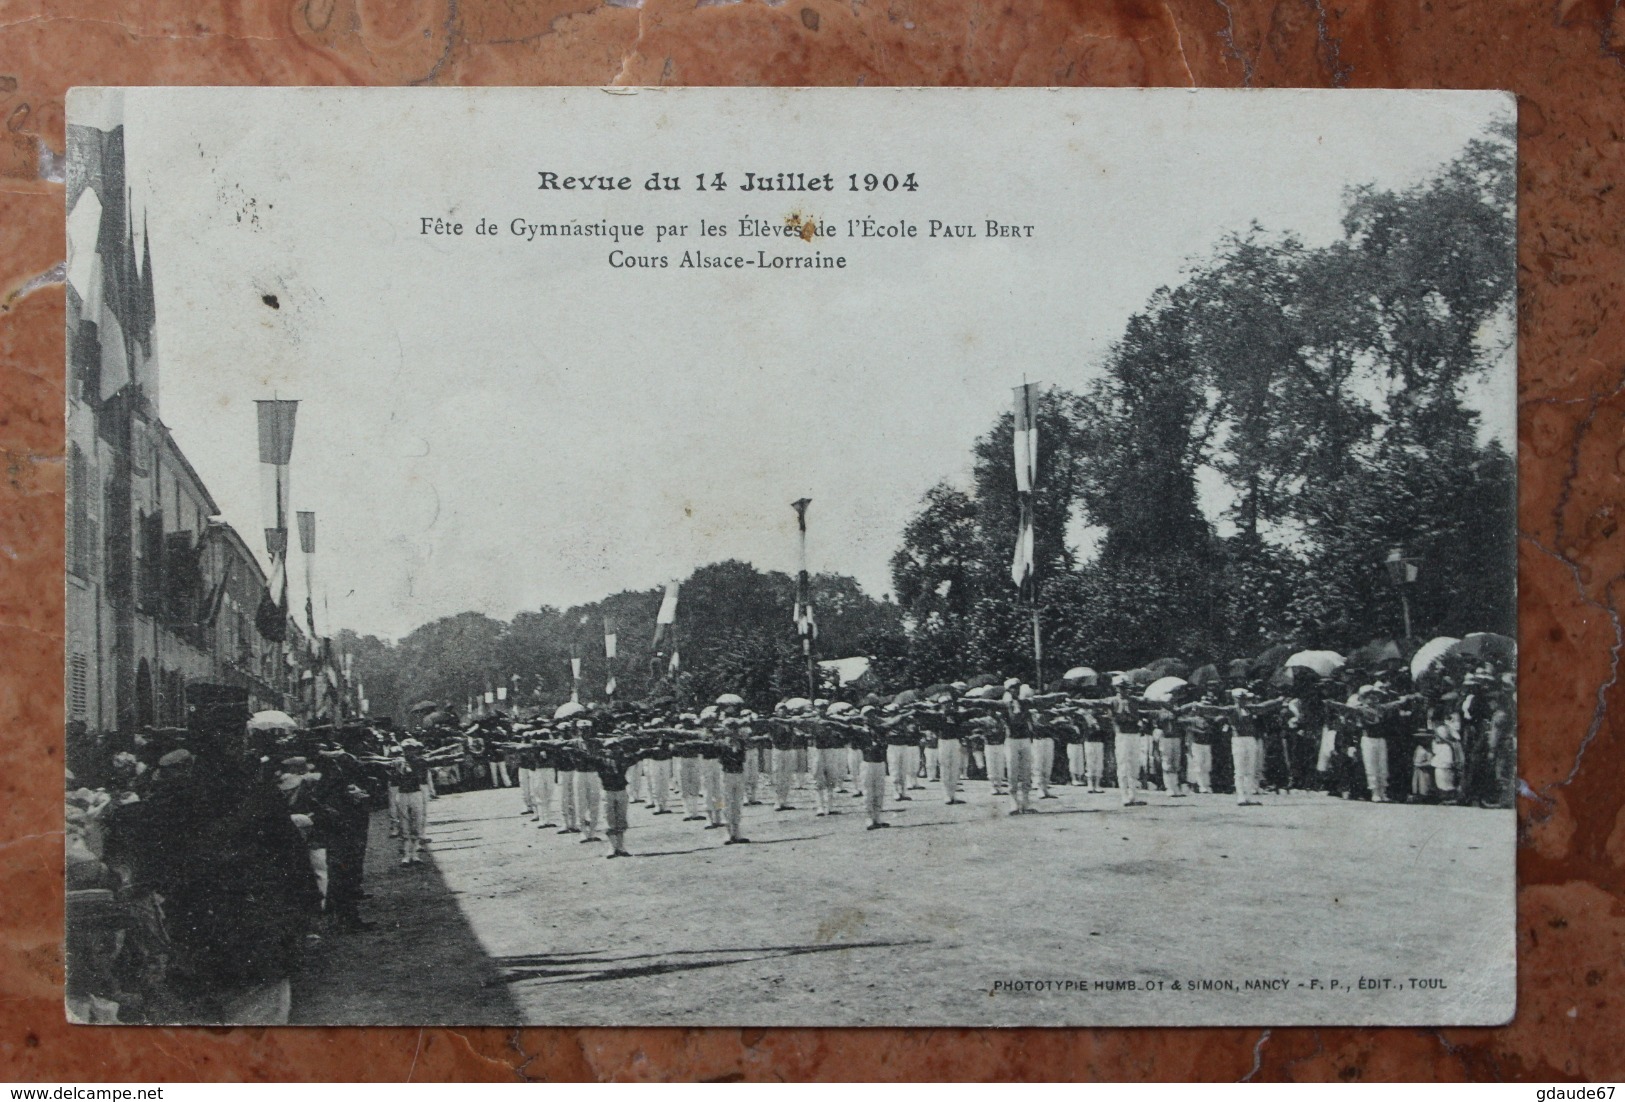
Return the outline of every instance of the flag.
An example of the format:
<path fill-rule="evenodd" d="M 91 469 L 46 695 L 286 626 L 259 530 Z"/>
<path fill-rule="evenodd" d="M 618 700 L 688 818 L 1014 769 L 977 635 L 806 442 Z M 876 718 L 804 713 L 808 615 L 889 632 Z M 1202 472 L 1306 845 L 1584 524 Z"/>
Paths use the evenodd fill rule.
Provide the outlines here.
<path fill-rule="evenodd" d="M 305 566 L 306 599 L 305 610 L 307 625 L 312 636 L 316 635 L 313 602 L 313 569 L 316 546 L 316 520 L 315 513 L 311 511 L 298 511 L 297 518 L 300 544 Z"/>
<path fill-rule="evenodd" d="M 286 466 L 291 460 L 291 453 L 298 402 L 294 400 L 257 400 L 260 462 L 272 466 Z"/>
<path fill-rule="evenodd" d="M 658 646 L 665 634 L 667 627 L 675 624 L 676 620 L 679 596 L 679 582 L 673 581 L 667 584 L 664 597 L 658 611 L 653 645 Z"/>
<path fill-rule="evenodd" d="M 582 660 L 578 657 L 572 657 L 570 662 L 573 679 L 579 680 L 581 676 L 582 666 Z"/>
<path fill-rule="evenodd" d="M 256 613 L 256 626 L 261 636 L 270 641 L 280 643 L 285 641 L 287 632 L 287 594 L 286 577 L 281 567 L 281 562 L 277 561 L 274 567 L 272 581 L 263 592 L 262 599 Z"/>
<path fill-rule="evenodd" d="M 810 577 L 807 565 L 807 533 L 806 512 L 811 502 L 811 498 L 802 498 L 790 504 L 797 514 L 799 547 L 799 565 L 793 614 L 796 631 L 803 641 L 803 650 L 810 654 L 811 643 L 816 639 L 817 631 L 810 593 Z"/>
<path fill-rule="evenodd" d="M 506 686 L 499 686 L 496 690 L 496 701 L 506 701 L 508 691 Z"/>
<path fill-rule="evenodd" d="M 1024 383 L 1014 389 L 1015 403 L 1013 426 L 1013 453 L 1020 513 L 1011 569 L 1012 580 L 1020 589 L 1023 600 L 1033 600 L 1036 568 L 1033 494 L 1037 474 L 1037 434 L 1036 411 L 1039 383 Z"/>
<path fill-rule="evenodd" d="M 1023 597 L 1029 596 L 1032 586 L 1035 567 L 1035 537 L 1033 525 L 1033 514 L 1030 495 L 1023 495 L 1018 532 L 1011 570 L 1012 581 L 1021 588 Z"/>
<path fill-rule="evenodd" d="M 605 656 L 606 660 L 613 660 L 617 658 L 618 637 L 613 622 L 606 618 L 604 640 Z"/>
<path fill-rule="evenodd" d="M 490 690 L 486 690 L 483 695 L 483 703 L 490 706 L 494 701 L 494 693 Z"/>
<path fill-rule="evenodd" d="M 615 677 L 611 674 L 607 680 L 605 690 L 605 695 L 612 697 L 615 693 L 617 686 Z"/>
<path fill-rule="evenodd" d="M 1031 493 L 1036 480 L 1037 447 L 1038 448 L 1036 419 L 1039 383 L 1025 383 L 1015 389 L 1015 405 L 1013 431 L 1013 449 L 1018 493 Z"/>
<path fill-rule="evenodd" d="M 668 666 L 670 674 L 675 677 L 680 671 L 680 654 L 675 648 L 672 652 Z"/>
<path fill-rule="evenodd" d="M 232 561 L 228 559 L 220 579 L 205 603 L 204 615 L 200 621 L 203 625 L 211 626 L 216 623 L 226 594 L 232 568 Z"/>

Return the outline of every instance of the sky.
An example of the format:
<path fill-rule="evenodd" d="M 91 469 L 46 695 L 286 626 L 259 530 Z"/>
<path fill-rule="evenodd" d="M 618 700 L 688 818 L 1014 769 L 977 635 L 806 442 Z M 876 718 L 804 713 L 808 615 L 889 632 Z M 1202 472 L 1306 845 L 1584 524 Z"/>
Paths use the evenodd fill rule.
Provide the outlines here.
<path fill-rule="evenodd" d="M 251 538 L 263 527 L 253 399 L 300 399 L 292 467 L 292 507 L 318 513 L 318 626 L 398 637 L 433 618 L 473 609 L 504 619 L 523 609 L 590 601 L 625 588 L 651 588 L 711 561 L 739 557 L 765 569 L 795 570 L 795 498 L 809 496 L 810 568 L 852 574 L 874 595 L 889 591 L 888 561 L 923 493 L 938 480 L 968 481 L 971 443 L 1007 408 L 1022 378 L 1081 389 L 1130 315 L 1223 237 L 1254 220 L 1317 244 L 1334 239 L 1347 186 L 1402 187 L 1425 177 L 1513 107 L 1497 93 L 863 90 L 162 90 L 123 93 L 132 202 L 147 215 L 156 275 L 162 416 L 231 522 Z M 632 239 L 623 253 L 667 257 L 667 269 L 613 267 L 605 238 L 522 238 L 507 230 L 519 222 L 686 225 L 681 240 Z M 740 218 L 782 223 L 793 214 L 844 227 L 853 219 L 918 225 L 918 238 L 740 240 Z M 720 255 L 845 256 L 840 271 L 692 270 L 675 266 L 693 248 Z M 744 172 L 830 171 L 841 187 L 832 193 L 743 193 Z M 930 221 L 1033 225 L 1032 238 L 941 241 L 925 237 Z M 539 191 L 542 171 L 632 178 L 627 192 Z M 1492 432 L 1512 439 L 1511 353 L 1502 379 L 1478 397 Z M 917 191 L 845 191 L 847 173 L 916 173 Z M 69 116 L 89 119 L 115 104 L 76 92 Z M 679 177 L 683 191 L 650 193 L 640 187 L 652 171 Z M 422 217 L 463 222 L 463 236 L 422 234 Z M 695 192 L 696 173 L 726 172 L 729 191 Z M 730 228 L 727 238 L 696 238 L 701 220 Z M 474 235 L 482 217 L 500 232 Z"/>

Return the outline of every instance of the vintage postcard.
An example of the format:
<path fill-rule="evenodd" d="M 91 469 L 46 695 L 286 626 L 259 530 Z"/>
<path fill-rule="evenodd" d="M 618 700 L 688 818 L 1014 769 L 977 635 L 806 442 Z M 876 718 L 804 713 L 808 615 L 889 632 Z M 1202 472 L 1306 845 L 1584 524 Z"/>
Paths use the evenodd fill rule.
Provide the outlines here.
<path fill-rule="evenodd" d="M 690 1025 L 1493 1025 L 1515 1010 L 1515 102 L 1503 93 L 1020 89 L 77 89 L 69 98 L 67 182 L 67 1015 L 83 1023 Z"/>

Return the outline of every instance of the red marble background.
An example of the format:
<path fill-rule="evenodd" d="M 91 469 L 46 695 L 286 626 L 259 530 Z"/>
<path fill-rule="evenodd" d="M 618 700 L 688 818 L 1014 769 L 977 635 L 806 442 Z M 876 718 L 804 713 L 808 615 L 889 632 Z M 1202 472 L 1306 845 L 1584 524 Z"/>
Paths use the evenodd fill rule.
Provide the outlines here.
<path fill-rule="evenodd" d="M 584 0 L 9 0 L 0 7 L 0 519 L 0 1076 L 3 1080 L 556 1079 L 1625 1079 L 1625 701 L 1618 677 L 1625 499 L 1625 8 L 1618 0 L 909 0 L 644 0 L 641 9 Z M 61 1012 L 62 440 L 63 98 L 74 84 L 612 84 L 1158 85 L 1509 88 L 1520 94 L 1520 398 L 1522 685 L 1519 1016 L 1508 1028 L 1419 1030 L 685 1030 L 449 1029 L 217 1030 L 68 1028 Z"/>

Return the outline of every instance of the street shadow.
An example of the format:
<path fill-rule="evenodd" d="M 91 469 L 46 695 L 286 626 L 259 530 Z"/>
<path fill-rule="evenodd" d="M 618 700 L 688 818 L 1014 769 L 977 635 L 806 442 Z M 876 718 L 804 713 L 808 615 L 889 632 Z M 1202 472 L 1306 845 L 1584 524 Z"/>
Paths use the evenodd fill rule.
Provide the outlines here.
<path fill-rule="evenodd" d="M 426 848 L 423 863 L 401 867 L 397 843 L 388 837 L 387 817 L 381 812 L 373 815 L 362 885 L 372 897 L 363 904 L 363 915 L 377 924 L 371 931 L 325 937 L 294 981 L 291 1025 L 332 1025 L 512 1024 L 523 1020 L 519 1007 L 500 982 L 499 974 L 434 862 L 435 848 Z M 439 846 L 439 852 L 468 847 Z"/>
<path fill-rule="evenodd" d="M 510 984 L 535 981 L 540 985 L 599 982 L 643 978 L 821 953 L 930 944 L 927 938 L 744 948 L 693 949 L 612 957 L 591 957 L 578 954 L 534 954 L 497 958 L 496 965 L 504 971 L 499 982 Z M 722 959 L 672 959 L 710 957 Z M 605 968 L 580 966 L 609 965 Z"/>

